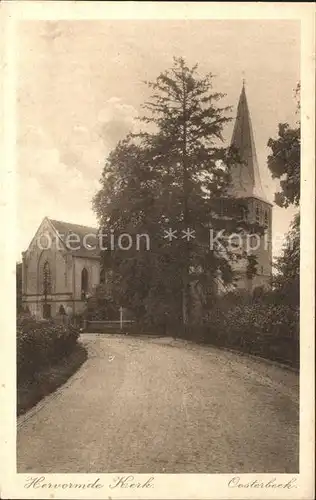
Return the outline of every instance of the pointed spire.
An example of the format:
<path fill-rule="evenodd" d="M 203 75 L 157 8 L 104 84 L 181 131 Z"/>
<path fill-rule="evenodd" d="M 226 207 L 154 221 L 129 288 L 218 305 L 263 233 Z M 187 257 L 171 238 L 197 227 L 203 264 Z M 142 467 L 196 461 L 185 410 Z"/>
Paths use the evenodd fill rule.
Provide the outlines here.
<path fill-rule="evenodd" d="M 268 201 L 263 191 L 260 176 L 250 115 L 246 96 L 245 85 L 245 79 L 243 79 L 243 84 L 237 110 L 237 115 L 233 132 L 231 144 L 237 151 L 241 160 L 241 163 L 232 167 L 231 174 L 232 178 L 231 191 L 231 195 L 238 197 L 256 197 Z"/>

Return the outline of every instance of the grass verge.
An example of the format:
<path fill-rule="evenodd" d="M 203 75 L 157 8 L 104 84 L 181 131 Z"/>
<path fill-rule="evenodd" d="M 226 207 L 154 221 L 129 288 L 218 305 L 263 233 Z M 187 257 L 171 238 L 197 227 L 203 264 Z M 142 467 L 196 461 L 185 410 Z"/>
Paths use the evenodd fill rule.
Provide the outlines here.
<path fill-rule="evenodd" d="M 45 370 L 38 373 L 33 381 L 21 384 L 17 389 L 17 416 L 20 416 L 37 404 L 42 399 L 53 392 L 67 381 L 80 367 L 87 360 L 87 352 L 83 345 L 78 343 L 70 355 L 61 359 L 59 363 L 52 366 Z"/>

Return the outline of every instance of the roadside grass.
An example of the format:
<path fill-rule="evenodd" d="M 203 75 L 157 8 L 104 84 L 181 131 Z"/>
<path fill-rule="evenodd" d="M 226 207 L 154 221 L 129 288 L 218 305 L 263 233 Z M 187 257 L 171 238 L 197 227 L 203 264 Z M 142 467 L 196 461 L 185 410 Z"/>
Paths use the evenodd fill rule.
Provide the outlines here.
<path fill-rule="evenodd" d="M 63 357 L 59 362 L 39 372 L 35 375 L 34 380 L 22 383 L 17 387 L 17 417 L 25 413 L 43 399 L 43 398 L 52 393 L 67 381 L 82 365 L 86 360 L 88 356 L 85 347 L 78 342 L 74 347 L 73 351 L 68 355 Z"/>

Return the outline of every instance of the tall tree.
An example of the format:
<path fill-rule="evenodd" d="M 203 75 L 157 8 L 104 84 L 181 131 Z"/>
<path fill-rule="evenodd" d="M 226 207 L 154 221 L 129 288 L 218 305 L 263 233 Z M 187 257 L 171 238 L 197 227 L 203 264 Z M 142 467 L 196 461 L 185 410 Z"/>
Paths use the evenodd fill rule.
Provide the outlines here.
<path fill-rule="evenodd" d="M 281 190 L 275 194 L 275 201 L 280 206 L 286 208 L 292 205 L 299 207 L 300 199 L 300 87 L 299 82 L 295 90 L 295 97 L 297 104 L 296 114 L 299 116 L 295 126 L 291 127 L 288 123 L 279 124 L 279 135 L 277 139 L 269 139 L 268 144 L 272 151 L 268 158 L 268 165 L 273 177 L 280 179 L 280 184 Z M 276 275 L 274 281 L 274 286 L 279 293 L 283 300 L 298 305 L 299 301 L 300 248 L 300 217 L 298 211 L 293 220 L 285 241 L 281 256 L 276 259 L 275 263 Z"/>
<path fill-rule="evenodd" d="M 202 78 L 197 75 L 197 64 L 192 68 L 188 67 L 183 58 L 175 58 L 173 68 L 159 75 L 155 82 L 147 82 L 154 93 L 149 101 L 143 106 L 148 113 L 141 121 L 155 126 L 158 132 L 141 134 L 145 143 L 152 152 L 155 166 L 162 169 L 164 181 L 164 202 L 173 207 L 172 220 L 173 228 L 185 228 L 209 227 L 212 215 L 212 210 L 209 201 L 210 194 L 217 197 L 222 194 L 227 181 L 227 173 L 222 163 L 227 158 L 227 151 L 217 145 L 222 138 L 222 128 L 229 120 L 225 114 L 229 108 L 219 108 L 216 104 L 224 95 L 213 91 L 213 76 L 209 74 Z M 198 255 L 193 242 L 187 242 L 179 256 L 182 279 L 182 315 L 184 324 L 188 322 L 190 303 L 190 269 L 202 263 L 194 261 Z"/>
<path fill-rule="evenodd" d="M 229 251 L 224 238 L 214 241 L 214 246 L 210 245 L 210 228 L 215 232 L 223 229 L 224 219 L 226 231 L 237 231 L 242 224 L 232 217 L 219 218 L 219 198 L 225 195 L 229 179 L 229 167 L 234 158 L 233 152 L 221 145 L 223 126 L 231 119 L 226 115 L 230 108 L 217 105 L 224 95 L 213 90 L 213 76 L 209 74 L 202 78 L 198 73 L 198 67 L 189 68 L 182 58 L 175 58 L 171 69 L 160 74 L 155 82 L 146 82 L 153 93 L 143 107 L 145 114 L 140 119 L 147 129 L 121 142 L 110 155 L 104 169 L 101 181 L 103 186 L 93 202 L 101 227 L 108 231 L 127 232 L 135 238 L 140 233 L 147 233 L 150 237 L 150 252 L 138 252 L 134 243 L 128 252 L 119 248 L 112 252 L 105 252 L 104 263 L 112 269 L 112 277 L 122 301 L 132 301 L 141 314 L 142 310 L 169 313 L 175 318 L 181 317 L 184 324 L 188 323 L 190 315 L 191 283 L 197 280 L 208 290 L 212 290 L 212 285 L 220 270 L 225 281 L 233 280 L 229 259 Z M 170 228 L 174 232 L 169 241 L 163 237 Z M 194 233 L 184 233 L 188 229 Z"/>
<path fill-rule="evenodd" d="M 281 256 L 276 259 L 275 267 L 277 272 L 274 278 L 274 289 L 279 292 L 282 301 L 295 305 L 299 305 L 300 261 L 300 218 L 298 212 L 294 217 L 294 218 L 289 231 L 287 235 Z"/>
<path fill-rule="evenodd" d="M 287 207 L 292 204 L 298 207 L 300 198 L 300 122 L 298 119 L 296 126 L 292 127 L 287 123 L 280 123 L 278 129 L 278 137 L 275 139 L 269 138 L 268 145 L 272 151 L 268 158 L 268 166 L 272 174 L 272 177 L 280 179 L 280 184 L 281 190 L 275 194 L 275 202 L 282 207 Z M 297 102 L 297 114 L 299 114 L 300 108 L 300 84 L 298 84 L 295 91 L 295 95 Z"/>

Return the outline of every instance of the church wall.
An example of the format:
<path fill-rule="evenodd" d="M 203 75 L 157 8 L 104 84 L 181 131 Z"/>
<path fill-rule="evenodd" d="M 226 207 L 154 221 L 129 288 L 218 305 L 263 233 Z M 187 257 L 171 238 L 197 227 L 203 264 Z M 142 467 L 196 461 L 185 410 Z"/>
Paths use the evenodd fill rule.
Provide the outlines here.
<path fill-rule="evenodd" d="M 86 305 L 85 300 L 82 300 L 82 294 L 81 296 L 82 288 L 81 284 L 82 276 L 82 272 L 85 267 L 88 273 L 88 288 L 87 293 L 92 294 L 100 281 L 100 263 L 98 259 L 92 259 L 73 256 L 73 296 L 75 300 L 74 304 L 75 312 L 76 314 L 82 312 Z"/>
<path fill-rule="evenodd" d="M 56 315 L 59 309 L 60 304 L 71 298 L 71 268 L 69 264 L 72 258 L 62 247 L 60 241 L 56 239 L 56 234 L 52 229 L 48 221 L 44 220 L 36 234 L 28 249 L 23 255 L 23 281 L 22 285 L 23 293 L 23 303 L 24 307 L 27 305 L 31 313 L 42 318 L 43 308 L 43 268 L 46 261 L 48 262 L 50 270 L 50 277 L 51 288 L 50 292 L 47 296 L 47 303 L 51 304 L 51 312 L 52 316 Z"/>
<path fill-rule="evenodd" d="M 250 250 L 249 255 L 255 255 L 257 259 L 257 272 L 252 281 L 252 289 L 253 289 L 259 286 L 270 288 L 271 284 L 272 268 L 272 212 L 271 205 L 261 200 L 252 197 L 248 202 L 248 221 L 251 223 L 256 223 L 264 228 L 264 234 L 260 236 L 260 243 L 259 247 L 253 250 Z M 249 284 L 245 283 L 245 288 L 249 287 Z M 256 244 L 256 240 L 254 240 L 254 244 Z"/>
<path fill-rule="evenodd" d="M 250 292 L 252 292 L 255 288 L 259 287 L 263 287 L 267 289 L 271 288 L 271 275 L 267 275 L 259 274 L 255 275 L 251 280 L 248 279 L 245 273 L 244 273 L 237 276 L 235 282 L 236 290 L 246 290 Z"/>
<path fill-rule="evenodd" d="M 50 316 L 57 316 L 62 305 L 68 315 L 79 313 L 84 309 L 86 304 L 81 295 L 81 274 L 84 267 L 88 273 L 88 286 L 87 293 L 92 293 L 99 282 L 100 264 L 98 259 L 90 258 L 80 258 L 67 251 L 48 220 L 44 219 L 36 233 L 27 251 L 22 254 L 22 288 L 23 294 L 22 298 L 23 306 L 28 308 L 30 312 L 38 317 L 43 317 L 44 304 L 50 305 Z M 50 291 L 44 297 L 44 263 L 48 262 L 50 278 Z"/>
<path fill-rule="evenodd" d="M 272 266 L 272 211 L 271 206 L 263 202 L 258 202 L 256 206 L 260 208 L 260 222 L 265 228 L 265 234 L 261 237 L 260 248 L 256 252 L 258 262 L 257 271 L 257 275 L 254 279 L 255 286 L 271 286 Z"/>

